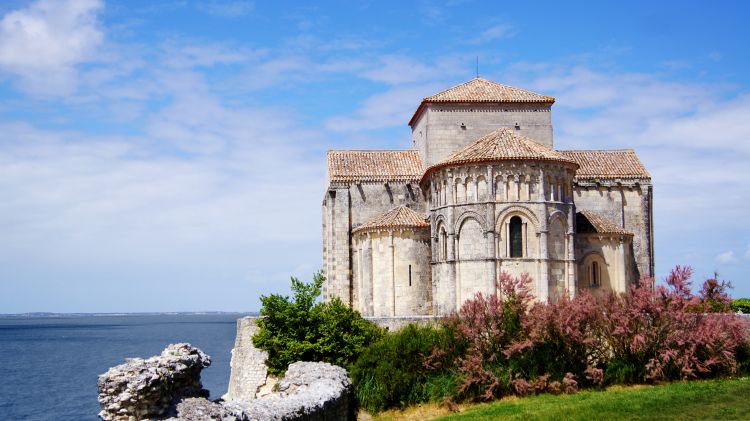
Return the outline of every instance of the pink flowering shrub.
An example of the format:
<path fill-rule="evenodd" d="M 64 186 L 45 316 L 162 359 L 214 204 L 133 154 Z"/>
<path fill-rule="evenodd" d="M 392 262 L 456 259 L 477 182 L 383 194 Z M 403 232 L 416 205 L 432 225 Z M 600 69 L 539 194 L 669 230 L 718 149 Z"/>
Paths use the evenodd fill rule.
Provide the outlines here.
<path fill-rule="evenodd" d="M 692 294 L 690 279 L 692 269 L 677 266 L 666 279 L 666 285 L 651 289 L 651 279 L 644 279 L 626 294 L 609 294 L 599 301 L 587 292 L 548 303 L 536 303 L 530 291 L 532 280 L 526 273 L 518 279 L 502 272 L 497 283 L 498 294 L 479 294 L 463 304 L 459 311 L 445 318 L 443 326 L 460 346 L 447 350 L 435 349 L 428 363 L 443 368 L 453 366 L 458 379 L 457 398 L 490 400 L 508 394 L 525 395 L 542 392 L 569 393 L 584 387 L 598 386 L 607 383 L 631 383 L 708 377 L 737 373 L 738 357 L 748 345 L 742 321 L 730 314 L 706 314 L 711 311 L 728 309 L 727 283 L 708 279 L 699 295 Z"/>
<path fill-rule="evenodd" d="M 456 342 L 463 342 L 464 352 L 456 357 L 452 362 L 455 366 L 460 379 L 458 393 L 460 397 L 480 398 L 487 400 L 502 396 L 513 391 L 511 384 L 513 377 L 507 362 L 508 357 L 523 344 L 527 335 L 523 328 L 528 324 L 528 317 L 533 298 L 530 293 L 531 278 L 525 273 L 519 279 L 502 272 L 496 285 L 500 293 L 487 296 L 480 293 L 476 294 L 475 298 L 464 303 L 458 312 L 446 317 L 443 323 Z"/>
<path fill-rule="evenodd" d="M 601 363 L 605 353 L 600 334 L 601 310 L 596 301 L 589 293 L 574 299 L 564 299 L 549 303 L 536 303 L 530 292 L 531 279 L 526 273 L 517 279 L 503 272 L 497 283 L 498 294 L 477 294 L 474 299 L 465 302 L 459 311 L 445 319 L 444 324 L 464 346 L 464 352 L 458 355 L 453 362 L 459 375 L 458 397 L 489 400 L 508 394 L 524 395 L 546 391 L 556 392 L 577 390 L 580 381 L 588 385 L 602 384 L 601 368 L 595 367 Z"/>
<path fill-rule="evenodd" d="M 692 268 L 677 266 L 666 279 L 667 287 L 659 286 L 653 291 L 646 287 L 634 288 L 623 296 L 610 295 L 603 304 L 604 318 L 603 335 L 611 351 L 611 356 L 606 373 L 608 382 L 631 383 L 679 379 L 702 378 L 735 373 L 737 369 L 737 354 L 746 344 L 747 336 L 743 322 L 733 315 L 709 313 L 704 311 L 717 309 L 716 305 L 708 303 L 728 303 L 717 308 L 728 309 L 729 298 L 725 295 L 726 284 L 716 286 L 715 279 L 710 279 L 705 282 L 700 296 L 695 296 L 691 291 Z"/>

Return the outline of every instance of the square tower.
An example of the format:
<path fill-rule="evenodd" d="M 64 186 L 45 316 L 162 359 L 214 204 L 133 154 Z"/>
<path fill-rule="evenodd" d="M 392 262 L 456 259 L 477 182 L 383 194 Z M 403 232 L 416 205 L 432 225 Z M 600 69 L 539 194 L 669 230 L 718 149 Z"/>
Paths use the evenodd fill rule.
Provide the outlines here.
<path fill-rule="evenodd" d="M 555 100 L 551 97 L 497 83 L 481 78 L 476 78 L 423 99 L 409 123 L 412 129 L 412 147 L 418 151 L 425 168 L 430 166 L 447 158 L 454 152 L 470 144 L 481 137 L 503 127 L 507 127 L 551 149 L 553 148 L 553 139 L 551 115 L 551 107 Z"/>

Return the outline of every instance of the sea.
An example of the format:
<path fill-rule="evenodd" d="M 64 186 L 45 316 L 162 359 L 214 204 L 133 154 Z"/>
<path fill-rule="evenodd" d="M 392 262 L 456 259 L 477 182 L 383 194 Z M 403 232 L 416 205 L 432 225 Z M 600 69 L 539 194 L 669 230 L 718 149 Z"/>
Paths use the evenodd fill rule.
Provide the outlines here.
<path fill-rule="evenodd" d="M 110 367 L 123 363 L 126 358 L 137 357 L 146 358 L 158 354 L 170 343 L 187 342 L 203 350 L 212 357 L 212 365 L 202 371 L 203 386 L 210 391 L 212 399 L 220 397 L 227 392 L 230 369 L 231 350 L 234 344 L 237 319 L 248 314 L 232 313 L 183 314 L 130 314 L 66 315 L 44 314 L 22 315 L 0 315 L 0 421 L 98 421 L 97 378 Z"/>

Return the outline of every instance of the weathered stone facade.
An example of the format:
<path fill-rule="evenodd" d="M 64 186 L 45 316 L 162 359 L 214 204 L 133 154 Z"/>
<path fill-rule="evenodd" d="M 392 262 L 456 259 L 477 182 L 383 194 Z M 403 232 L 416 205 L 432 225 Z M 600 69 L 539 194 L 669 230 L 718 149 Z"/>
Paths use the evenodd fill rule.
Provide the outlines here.
<path fill-rule="evenodd" d="M 551 114 L 553 98 L 477 78 L 424 99 L 411 119 L 412 151 L 330 151 L 328 158 L 329 185 L 323 203 L 323 256 L 326 279 L 324 298 L 339 297 L 367 316 L 379 317 L 447 314 L 478 292 L 493 293 L 498 275 L 502 270 L 516 276 L 526 272 L 534 279 L 534 294 L 541 300 L 573 295 L 581 289 L 624 291 L 642 277 L 654 274 L 652 210 L 653 193 L 650 176 L 632 150 L 596 151 L 558 151 L 553 149 Z M 362 230 L 399 207 L 406 207 L 419 214 L 429 227 L 426 231 L 414 224 L 408 227 L 380 223 L 375 230 Z"/>

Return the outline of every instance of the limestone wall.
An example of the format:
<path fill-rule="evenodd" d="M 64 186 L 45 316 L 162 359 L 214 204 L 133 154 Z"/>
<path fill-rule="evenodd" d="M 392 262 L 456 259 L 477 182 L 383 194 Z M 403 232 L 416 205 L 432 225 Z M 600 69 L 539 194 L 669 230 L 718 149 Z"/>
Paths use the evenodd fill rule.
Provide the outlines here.
<path fill-rule="evenodd" d="M 579 284 L 580 289 L 589 289 L 596 295 L 601 295 L 608 291 L 625 292 L 637 280 L 631 271 L 633 258 L 630 252 L 631 237 L 627 236 L 602 236 L 595 234 L 578 234 L 576 241 L 576 247 L 579 258 L 578 262 Z M 600 270 L 600 281 L 598 286 L 591 287 L 592 270 L 591 266 L 594 261 L 598 263 Z"/>
<path fill-rule="evenodd" d="M 534 295 L 541 300 L 546 300 L 552 290 L 557 295 L 575 293 L 576 273 L 573 224 L 575 207 L 573 203 L 573 168 L 565 164 L 509 161 L 490 165 L 459 165 L 433 172 L 426 187 L 431 223 L 434 307 L 436 314 L 445 314 L 455 309 L 478 292 L 492 293 L 497 275 L 503 270 L 517 277 L 526 272 L 534 279 Z M 511 254 L 510 224 L 516 217 L 520 218 L 522 245 L 521 256 Z"/>
<path fill-rule="evenodd" d="M 427 316 L 412 316 L 390 317 L 364 317 L 369 321 L 374 323 L 377 325 L 390 331 L 395 331 L 404 327 L 409 324 L 418 324 L 423 325 L 437 322 L 440 318 L 437 316 L 425 315 Z"/>
<path fill-rule="evenodd" d="M 485 135 L 502 127 L 516 128 L 520 134 L 535 140 L 548 147 L 553 148 L 553 139 L 550 104 L 427 104 L 420 117 L 412 127 L 412 142 L 421 155 L 424 167 L 428 167 L 446 158 L 452 153 Z"/>
<path fill-rule="evenodd" d="M 432 294 L 430 262 L 430 246 L 428 230 L 400 230 L 396 229 L 371 232 L 359 232 L 354 236 L 353 255 L 354 268 L 353 275 L 354 296 L 359 298 L 355 302 L 355 309 L 365 316 L 381 316 L 426 315 L 431 313 Z"/>
<path fill-rule="evenodd" d="M 353 248 L 351 230 L 364 224 L 379 215 L 400 205 L 405 205 L 419 212 L 424 212 L 423 198 L 419 185 L 415 182 L 380 182 L 342 183 L 330 186 L 323 200 L 323 271 L 326 278 L 323 290 L 323 299 L 327 300 L 333 297 L 338 297 L 348 304 L 356 306 L 361 299 L 356 293 L 353 282 L 354 269 L 353 264 Z"/>
<path fill-rule="evenodd" d="M 322 293 L 325 300 L 337 296 L 346 303 L 351 303 L 350 276 L 350 223 L 351 211 L 349 190 L 347 186 L 330 187 L 325 196 L 323 203 L 323 271 L 326 278 Z"/>
<path fill-rule="evenodd" d="M 612 182 L 603 181 L 598 184 L 576 184 L 574 195 L 577 209 L 588 209 L 604 215 L 620 226 L 634 234 L 632 245 L 632 254 L 634 258 L 634 265 L 628 269 L 635 281 L 642 275 L 653 275 L 654 271 L 653 264 L 652 223 L 651 219 L 652 213 L 652 186 L 644 181 L 637 184 L 619 184 Z"/>
<path fill-rule="evenodd" d="M 268 355 L 266 351 L 255 348 L 252 342 L 252 336 L 257 333 L 259 328 L 256 323 L 258 317 L 245 317 L 237 320 L 235 345 L 232 351 L 230 365 L 231 369 L 228 390 L 227 394 L 222 398 L 228 401 L 245 401 L 255 399 L 258 390 L 267 382 L 268 370 L 265 364 Z"/>

